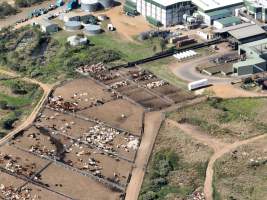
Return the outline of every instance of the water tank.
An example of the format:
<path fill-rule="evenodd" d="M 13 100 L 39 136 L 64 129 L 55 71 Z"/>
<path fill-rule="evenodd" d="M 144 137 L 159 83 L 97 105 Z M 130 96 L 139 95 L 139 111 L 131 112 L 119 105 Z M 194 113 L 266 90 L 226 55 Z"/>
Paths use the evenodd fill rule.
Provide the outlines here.
<path fill-rule="evenodd" d="M 65 30 L 69 31 L 73 31 L 81 29 L 81 22 L 77 21 L 68 21 L 67 23 L 66 21 L 64 28 L 65 26 Z"/>
<path fill-rule="evenodd" d="M 81 9 L 84 11 L 90 12 L 94 12 L 97 11 L 99 5 L 98 0 L 81 0 Z"/>
<path fill-rule="evenodd" d="M 98 0 L 98 1 L 104 9 L 111 8 L 113 6 L 114 2 L 113 0 Z"/>
<path fill-rule="evenodd" d="M 90 25 L 86 25 L 84 29 L 84 33 L 90 35 L 94 35 L 102 33 L 101 32 L 101 27 L 98 25 L 88 24 Z"/>

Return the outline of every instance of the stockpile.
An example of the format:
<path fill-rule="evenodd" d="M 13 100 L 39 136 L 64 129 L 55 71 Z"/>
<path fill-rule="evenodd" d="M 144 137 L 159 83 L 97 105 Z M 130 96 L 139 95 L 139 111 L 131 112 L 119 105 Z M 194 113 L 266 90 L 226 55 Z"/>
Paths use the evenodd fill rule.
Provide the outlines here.
<path fill-rule="evenodd" d="M 146 84 L 145 87 L 149 89 L 152 89 L 164 86 L 164 85 L 168 85 L 168 83 L 163 80 L 158 80 L 160 81 L 156 81 Z"/>
<path fill-rule="evenodd" d="M 103 72 L 107 70 L 106 66 L 102 63 L 97 63 L 99 64 L 87 65 L 81 66 L 76 69 L 76 71 L 82 74 L 87 75 L 92 74 L 90 75 L 97 74 Z"/>
<path fill-rule="evenodd" d="M 49 97 L 48 102 L 49 107 L 50 107 L 56 110 L 61 111 L 73 111 L 73 112 L 78 110 L 78 104 L 75 102 L 64 101 L 64 98 L 60 96 L 56 97 Z"/>
<path fill-rule="evenodd" d="M 3 196 L 5 200 L 36 200 L 40 199 L 38 195 L 32 195 L 31 193 L 31 189 L 30 189 L 26 187 L 22 187 L 22 188 L 18 190 L 18 189 L 12 186 L 8 186 L 8 187 L 3 184 L 0 185 L 0 190 L 1 194 L 0 196 Z"/>

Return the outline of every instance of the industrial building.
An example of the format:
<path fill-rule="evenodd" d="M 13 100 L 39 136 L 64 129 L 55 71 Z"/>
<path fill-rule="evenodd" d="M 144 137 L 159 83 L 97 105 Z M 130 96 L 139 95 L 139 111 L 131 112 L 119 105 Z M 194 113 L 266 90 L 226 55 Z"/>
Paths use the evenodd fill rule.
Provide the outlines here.
<path fill-rule="evenodd" d="M 198 10 L 204 13 L 206 13 L 216 11 L 223 9 L 227 9 L 233 11 L 234 11 L 234 9 L 241 7 L 243 4 L 243 0 L 192 0 L 193 4 L 195 4 L 198 8 Z"/>
<path fill-rule="evenodd" d="M 228 17 L 217 20 L 215 20 L 213 26 L 218 29 L 221 29 L 226 27 L 233 26 L 239 24 L 243 23 L 242 22 L 241 19 L 237 17 L 231 16 L 232 17 Z"/>
<path fill-rule="evenodd" d="M 231 17 L 234 13 L 235 9 L 238 8 L 242 7 L 243 3 L 243 0 L 192 0 L 193 4 L 194 4 L 198 7 L 198 11 L 203 17 L 204 22 L 209 25 L 213 25 L 213 22 L 216 20 L 223 19 L 221 18 Z"/>
<path fill-rule="evenodd" d="M 229 35 L 231 36 L 233 40 L 239 44 L 243 44 L 259 40 L 266 38 L 266 31 L 259 26 L 254 24 L 252 24 L 249 26 L 243 27 L 233 30 L 228 31 Z"/>
<path fill-rule="evenodd" d="M 257 20 L 264 22 L 267 22 L 267 0 L 245 0 L 244 3 L 247 10 L 250 15 L 254 15 L 252 16 Z"/>
<path fill-rule="evenodd" d="M 193 13 L 194 9 L 195 8 L 191 2 L 191 0 L 171 0 L 167 1 L 163 0 L 131 0 L 136 6 L 137 11 L 142 15 L 145 16 L 148 21 L 152 24 L 158 26 L 158 25 L 162 25 L 165 27 L 175 25 L 183 22 L 183 15 L 186 14 L 190 15 Z M 134 9 L 133 5 L 129 5 L 128 7 Z"/>
<path fill-rule="evenodd" d="M 42 32 L 49 33 L 57 32 L 59 29 L 58 25 L 57 24 L 45 19 L 41 18 L 36 20 L 33 22 L 33 25 L 39 25 L 41 29 Z"/>
<path fill-rule="evenodd" d="M 239 53 L 241 60 L 233 65 L 233 69 L 235 74 L 238 75 L 247 75 L 266 71 L 267 63 L 267 39 L 262 39 L 264 40 L 260 40 L 253 42 L 245 44 L 239 46 Z"/>

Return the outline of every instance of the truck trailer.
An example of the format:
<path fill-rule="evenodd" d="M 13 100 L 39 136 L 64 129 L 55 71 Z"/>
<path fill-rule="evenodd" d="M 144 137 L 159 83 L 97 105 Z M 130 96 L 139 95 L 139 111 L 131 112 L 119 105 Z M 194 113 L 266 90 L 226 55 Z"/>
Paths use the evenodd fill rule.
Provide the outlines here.
<path fill-rule="evenodd" d="M 188 84 L 188 90 L 191 90 L 189 91 L 201 88 L 209 85 L 208 79 L 200 79 L 202 80 L 195 81 Z"/>

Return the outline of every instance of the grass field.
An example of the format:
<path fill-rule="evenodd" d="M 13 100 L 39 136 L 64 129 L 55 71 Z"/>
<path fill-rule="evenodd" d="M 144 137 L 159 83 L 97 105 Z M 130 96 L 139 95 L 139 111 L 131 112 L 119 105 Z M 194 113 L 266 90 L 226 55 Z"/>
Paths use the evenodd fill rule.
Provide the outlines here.
<path fill-rule="evenodd" d="M 107 32 L 102 34 L 93 36 L 88 36 L 90 43 L 96 46 L 101 47 L 108 49 L 111 49 L 117 52 L 121 55 L 121 59 L 128 62 L 137 60 L 151 56 L 157 52 L 161 51 L 160 50 L 159 40 L 157 38 L 152 40 L 143 41 L 143 42 L 137 40 L 137 39 L 132 42 L 127 41 L 122 39 L 116 32 Z M 69 33 L 71 32 L 62 31 L 55 34 L 54 33 L 54 38 L 63 42 L 66 41 L 67 37 L 75 34 L 75 32 Z M 156 50 L 154 53 L 153 49 L 153 46 L 156 46 Z M 81 33 L 81 31 L 80 31 L 76 33 Z"/>
<path fill-rule="evenodd" d="M 267 149 L 267 138 L 261 140 L 248 145 L 244 145 L 239 148 L 234 152 L 227 154 L 217 161 L 215 165 L 214 190 L 215 191 L 214 200 L 222 200 L 227 199 L 232 200 L 236 199 L 239 200 L 262 200 L 266 199 L 267 195 L 267 159 L 266 155 Z"/>
<path fill-rule="evenodd" d="M 165 122 L 161 128 L 154 147 L 152 156 L 148 166 L 147 172 L 144 180 L 139 198 L 140 200 L 153 199 L 158 199 L 162 200 L 167 199 L 184 199 L 197 190 L 201 191 L 203 187 L 206 169 L 209 158 L 212 152 L 209 148 L 195 141 L 178 129 L 173 127 Z"/>
<path fill-rule="evenodd" d="M 213 136 L 221 139 L 227 142 L 233 142 L 237 140 L 241 140 L 245 139 L 261 134 L 266 133 L 267 129 L 267 123 L 266 119 L 267 115 L 267 109 L 266 107 L 267 99 L 263 98 L 254 99 L 247 98 L 243 99 L 231 99 L 227 100 L 215 99 L 208 100 L 207 102 L 196 105 L 195 106 L 182 109 L 180 112 L 171 113 L 170 117 L 175 120 L 191 124 L 199 127 L 205 132 Z"/>
<path fill-rule="evenodd" d="M 173 73 L 172 74 L 171 70 L 167 67 L 172 63 L 177 61 L 172 57 L 168 57 L 168 58 L 161 59 L 157 61 L 152 62 L 141 65 L 141 67 L 150 71 L 159 77 L 179 87 L 186 88 L 186 84 L 187 85 L 184 81 L 180 79 Z"/>
<path fill-rule="evenodd" d="M 13 129 L 24 117 L 28 115 L 40 98 L 43 93 L 37 85 L 29 84 L 17 79 L 10 79 L 7 77 L 3 78 L 0 74 L 0 133 L 1 137 L 5 135 L 8 131 Z"/>

